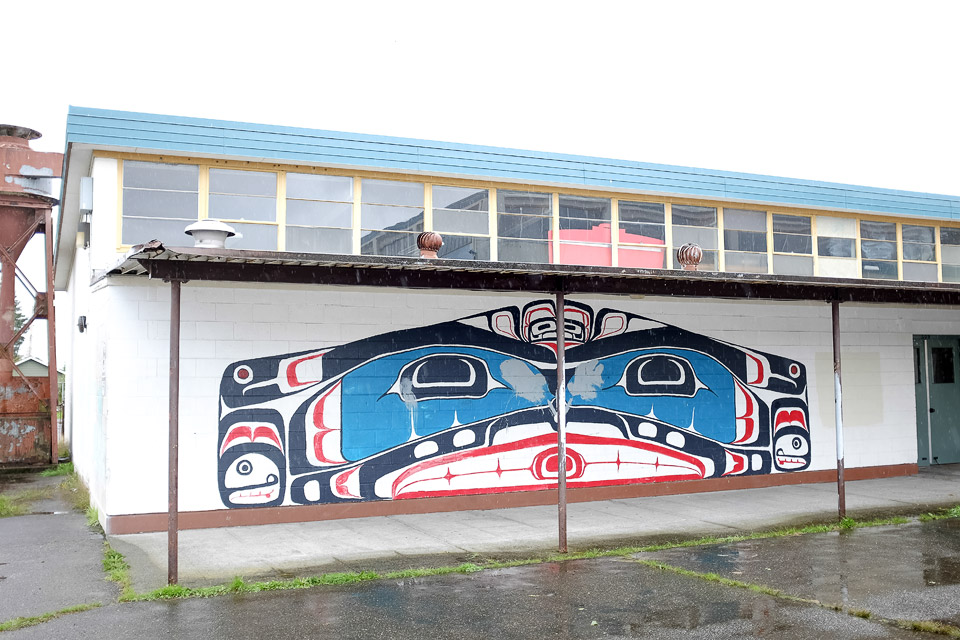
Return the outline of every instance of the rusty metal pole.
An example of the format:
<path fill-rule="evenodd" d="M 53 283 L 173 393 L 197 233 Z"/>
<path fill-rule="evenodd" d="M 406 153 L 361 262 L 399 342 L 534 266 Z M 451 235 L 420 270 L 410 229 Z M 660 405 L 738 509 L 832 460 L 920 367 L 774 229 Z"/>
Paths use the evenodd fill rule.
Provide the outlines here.
<path fill-rule="evenodd" d="M 48 369 L 50 388 L 51 436 L 51 464 L 57 464 L 59 460 L 59 423 L 58 418 L 59 394 L 59 383 L 56 353 L 56 342 L 54 298 L 55 285 L 52 216 L 51 210 L 47 209 L 44 213 L 44 231 L 46 250 L 46 308 L 48 351 Z"/>
<path fill-rule="evenodd" d="M 556 295 L 557 337 L 557 387 L 558 457 L 558 497 L 559 553 L 567 553 L 567 497 L 566 474 L 566 413 L 565 366 L 564 293 L 560 291 Z"/>
<path fill-rule="evenodd" d="M 836 444 L 838 493 L 838 510 L 839 518 L 843 519 L 846 515 L 845 494 L 842 404 L 840 333 L 839 300 L 832 301 L 832 324 L 834 368 L 835 406 Z"/>
<path fill-rule="evenodd" d="M 179 425 L 180 341 L 181 285 L 180 280 L 171 280 L 170 342 L 169 415 L 168 499 L 168 584 L 176 584 L 178 580 L 178 445 Z"/>

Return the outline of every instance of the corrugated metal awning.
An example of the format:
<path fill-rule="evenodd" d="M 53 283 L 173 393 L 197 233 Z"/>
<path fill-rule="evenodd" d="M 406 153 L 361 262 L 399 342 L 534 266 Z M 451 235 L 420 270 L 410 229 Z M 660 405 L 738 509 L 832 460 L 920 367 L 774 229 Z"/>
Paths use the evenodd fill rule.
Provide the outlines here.
<path fill-rule="evenodd" d="M 497 291 L 562 292 L 569 294 L 670 295 L 716 298 L 840 301 L 846 302 L 951 305 L 960 305 L 960 284 L 861 279 L 847 279 L 759 274 L 496 262 L 367 256 L 357 256 L 246 250 L 166 247 L 156 240 L 133 248 L 115 267 L 99 275 L 96 279 L 118 276 L 143 276 L 166 280 L 277 283 Z"/>

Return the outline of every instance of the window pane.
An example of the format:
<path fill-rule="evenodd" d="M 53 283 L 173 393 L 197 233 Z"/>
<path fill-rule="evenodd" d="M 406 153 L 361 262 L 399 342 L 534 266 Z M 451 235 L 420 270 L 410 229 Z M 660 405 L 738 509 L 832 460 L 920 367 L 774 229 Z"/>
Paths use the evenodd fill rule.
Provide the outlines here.
<path fill-rule="evenodd" d="M 784 233 L 805 235 L 809 236 L 811 233 L 811 219 L 808 217 L 794 216 L 792 215 L 772 214 L 773 231 L 776 233 Z"/>
<path fill-rule="evenodd" d="M 124 188 L 123 193 L 123 215 L 128 216 L 138 216 L 168 218 L 190 218 L 195 221 L 198 217 L 198 194 L 194 192 L 151 190 L 147 190 Z"/>
<path fill-rule="evenodd" d="M 784 253 L 812 254 L 812 240 L 810 236 L 794 235 L 774 233 L 774 251 Z"/>
<path fill-rule="evenodd" d="M 386 231 L 372 231 L 364 235 L 361 239 L 361 255 L 416 257 L 420 256 L 416 241 L 418 233 L 413 233 Z"/>
<path fill-rule="evenodd" d="M 724 228 L 749 231 L 755 231 L 766 232 L 766 212 L 724 208 Z"/>
<path fill-rule="evenodd" d="M 199 182 L 199 167 L 195 165 L 173 164 L 130 161 L 123 161 L 123 186 L 156 189 L 186 191 L 197 191 Z"/>
<path fill-rule="evenodd" d="M 336 229 L 288 226 L 286 230 L 286 250 L 297 252 L 347 254 L 352 253 L 352 231 L 348 229 Z"/>
<path fill-rule="evenodd" d="M 559 200 L 561 227 L 562 229 L 564 220 L 571 219 L 584 219 L 599 222 L 611 222 L 611 204 L 609 199 L 571 196 L 560 196 Z"/>
<path fill-rule="evenodd" d="M 760 273 L 767 273 L 767 256 L 763 253 L 755 253 L 725 252 L 725 270 L 729 272 Z"/>
<path fill-rule="evenodd" d="M 342 176 L 333 176 L 306 174 L 288 173 L 286 177 L 286 195 L 288 199 L 298 199 L 353 202 L 353 178 Z"/>
<path fill-rule="evenodd" d="M 511 213 L 533 215 L 543 215 L 548 216 L 552 215 L 552 198 L 551 194 L 542 193 L 522 192 L 498 190 L 497 195 L 498 211 L 502 213 Z"/>
<path fill-rule="evenodd" d="M 773 258 L 773 273 L 783 275 L 808 276 L 813 276 L 813 261 L 812 257 L 776 255 Z"/>
<path fill-rule="evenodd" d="M 872 260 L 873 261 L 863 260 L 862 264 L 863 278 L 898 279 L 897 262 Z"/>
<path fill-rule="evenodd" d="M 498 214 L 498 233 L 500 237 L 516 238 L 547 239 L 552 222 L 550 217 L 504 214 Z"/>
<path fill-rule="evenodd" d="M 652 244 L 663 244 L 665 241 L 665 229 L 664 225 L 625 222 L 620 222 L 621 231 L 619 241 L 621 243 Z"/>
<path fill-rule="evenodd" d="M 856 238 L 856 220 L 852 219 L 827 216 L 817 216 L 818 236 L 845 238 Z"/>
<path fill-rule="evenodd" d="M 903 280 L 910 281 L 936 282 L 938 277 L 936 264 L 903 263 Z"/>
<path fill-rule="evenodd" d="M 855 257 L 855 240 L 844 238 L 818 237 L 818 254 L 821 256 L 844 257 Z"/>
<path fill-rule="evenodd" d="M 857 261 L 846 258 L 820 257 L 819 262 L 819 276 L 824 277 L 847 278 L 859 278 L 861 274 L 858 271 Z"/>
<path fill-rule="evenodd" d="M 692 242 L 700 245 L 703 250 L 712 250 L 717 249 L 718 245 L 717 231 L 714 229 L 710 229 L 691 227 L 678 227 L 673 229 L 673 242 L 675 247 L 678 248 L 687 243 Z"/>
<path fill-rule="evenodd" d="M 889 240 L 896 241 L 896 223 L 866 221 L 860 220 L 861 237 L 876 240 Z"/>
<path fill-rule="evenodd" d="M 673 205 L 672 210 L 672 219 L 674 225 L 709 227 L 717 227 L 716 208 L 682 205 Z"/>
<path fill-rule="evenodd" d="M 486 210 L 480 211 L 474 211 L 439 209 L 435 209 L 433 214 L 434 222 L 434 229 L 439 232 L 472 233 L 488 235 L 489 231 L 489 216 Z"/>
<path fill-rule="evenodd" d="M 621 224 L 625 222 L 646 222 L 664 224 L 664 205 L 657 203 L 647 203 L 627 201 L 620 201 L 618 205 L 619 209 L 619 217 Z"/>
<path fill-rule="evenodd" d="M 954 245 L 960 245 L 960 228 L 954 228 L 942 227 L 940 231 L 941 235 L 941 244 Z"/>
<path fill-rule="evenodd" d="M 467 236 L 445 235 L 443 239 L 443 245 L 438 252 L 438 257 L 444 259 L 477 260 L 490 260 L 490 242 L 489 238 L 484 238 Z"/>
<path fill-rule="evenodd" d="M 363 204 L 361 208 L 361 228 L 366 229 L 375 229 L 413 231 L 419 232 L 423 230 L 423 208 L 379 205 Z M 401 254 L 388 254 L 392 256 Z"/>
<path fill-rule="evenodd" d="M 438 186 L 434 186 L 432 192 L 434 208 L 488 211 L 489 207 L 489 190 L 483 189 Z"/>
<path fill-rule="evenodd" d="M 954 355 L 952 347 L 933 347 L 931 350 L 931 358 L 933 373 L 933 384 L 953 384 L 955 379 L 954 364 Z"/>
<path fill-rule="evenodd" d="M 278 244 L 278 235 L 277 226 L 271 225 L 243 224 L 229 223 L 243 238 L 234 237 L 227 240 L 227 248 L 276 251 Z"/>
<path fill-rule="evenodd" d="M 498 242 L 498 257 L 500 261 L 513 262 L 522 262 L 545 263 L 550 262 L 550 243 L 541 241 L 505 239 L 501 238 Z"/>
<path fill-rule="evenodd" d="M 327 202 L 304 200 L 287 200 L 286 224 L 297 225 L 324 226 L 350 228 L 352 217 L 352 203 Z"/>
<path fill-rule="evenodd" d="M 960 282 L 960 266 L 954 265 L 942 264 L 942 277 L 944 282 Z"/>
<path fill-rule="evenodd" d="M 765 232 L 726 230 L 724 232 L 724 242 L 726 250 L 757 252 L 765 253 L 767 249 L 767 237 Z"/>
<path fill-rule="evenodd" d="M 661 269 L 666 268 L 666 250 L 653 248 L 632 248 L 620 246 L 618 253 L 618 263 L 620 267 L 643 268 L 652 268 Z"/>
<path fill-rule="evenodd" d="M 612 263 L 612 249 L 609 244 L 605 245 L 597 244 L 585 244 L 570 242 L 561 242 L 560 247 L 560 264 L 586 265 L 601 266 L 610 266 Z"/>
<path fill-rule="evenodd" d="M 166 245 L 179 247 L 192 246 L 194 242 L 184 232 L 185 227 L 197 221 L 196 218 L 188 219 L 128 218 L 124 216 L 122 222 L 121 243 L 125 245 L 141 244 L 153 240 L 159 240 Z M 233 243 L 228 239 L 227 244 L 232 247 Z"/>
<path fill-rule="evenodd" d="M 277 174 L 262 172 L 221 169 L 209 169 L 209 188 L 211 193 L 250 195 L 259 196 L 276 196 Z"/>
<path fill-rule="evenodd" d="M 861 240 L 861 249 L 862 257 L 866 259 L 893 260 L 897 260 L 897 246 L 895 242 L 886 242 Z"/>
<path fill-rule="evenodd" d="M 276 199 L 244 195 L 228 195 L 211 193 L 209 203 L 209 217 L 218 219 L 264 221 L 276 221 Z"/>
<path fill-rule="evenodd" d="M 915 260 L 935 262 L 935 245 L 931 244 L 921 244 L 903 243 L 903 256 L 905 260 Z"/>
<path fill-rule="evenodd" d="M 910 225 L 904 224 L 902 227 L 902 236 L 903 242 L 927 243 L 931 244 L 935 243 L 934 232 L 934 227 Z"/>
<path fill-rule="evenodd" d="M 376 180 L 363 179 L 361 187 L 361 198 L 363 203 L 390 204 L 423 207 L 424 199 L 424 187 L 422 183 L 413 183 L 396 181 Z"/>

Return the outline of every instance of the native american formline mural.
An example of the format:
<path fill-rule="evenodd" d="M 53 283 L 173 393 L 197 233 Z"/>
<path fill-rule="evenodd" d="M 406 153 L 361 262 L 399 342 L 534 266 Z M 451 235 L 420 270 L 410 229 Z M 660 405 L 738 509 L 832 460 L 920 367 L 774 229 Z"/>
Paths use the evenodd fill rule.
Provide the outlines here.
<path fill-rule="evenodd" d="M 226 368 L 220 387 L 219 490 L 226 507 L 248 507 L 461 495 L 555 488 L 557 484 L 557 314 L 552 300 L 540 300 L 428 326 L 391 332 L 327 349 L 239 361 Z M 569 487 L 587 487 L 797 471 L 807 468 L 811 458 L 805 368 L 801 362 L 719 341 L 635 314 L 566 301 L 561 332 L 565 341 L 567 479 Z"/>

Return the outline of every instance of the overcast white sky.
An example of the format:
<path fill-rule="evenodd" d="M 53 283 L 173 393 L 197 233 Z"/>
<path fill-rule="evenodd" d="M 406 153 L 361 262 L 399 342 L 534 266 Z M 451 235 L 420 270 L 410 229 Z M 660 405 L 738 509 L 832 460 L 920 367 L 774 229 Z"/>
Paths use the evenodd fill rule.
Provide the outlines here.
<path fill-rule="evenodd" d="M 0 122 L 29 126 L 45 134 L 33 148 L 62 152 L 67 105 L 245 121 L 522 148 L 960 195 L 960 32 L 960 1 L 786 1 L 526 2 L 522 0 L 473 2 L 216 2 L 171 0 L 156 2 L 54 0 L 42 3 L 18 3 L 17 27 L 3 36 L 7 58 Z M 31 245 L 25 254 L 26 267 L 42 290 L 42 247 Z"/>
<path fill-rule="evenodd" d="M 959 47 L 960 3 L 954 1 L 654 2 L 415 2 L 193 2 L 69 2 L 21 3 L 24 18 L 3 46 L 21 51 L 8 57 L 7 79 L 20 74 L 0 103 L 0 121 L 29 126 L 45 134 L 34 148 L 62 151 L 67 104 L 484 144 L 732 170 L 960 195 Z"/>

